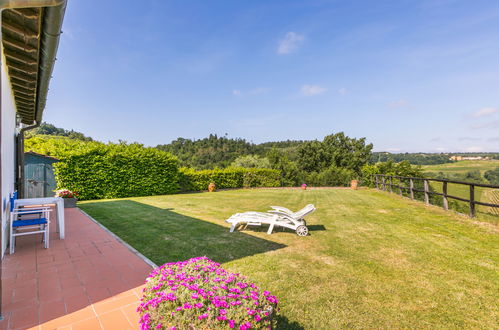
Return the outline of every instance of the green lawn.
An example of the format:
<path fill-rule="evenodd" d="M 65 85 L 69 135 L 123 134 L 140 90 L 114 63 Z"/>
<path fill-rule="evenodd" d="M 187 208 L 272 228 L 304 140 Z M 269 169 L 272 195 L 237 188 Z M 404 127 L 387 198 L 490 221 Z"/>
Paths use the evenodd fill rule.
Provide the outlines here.
<path fill-rule="evenodd" d="M 343 189 L 301 190 L 261 190 L 241 190 L 81 202 L 80 207 L 137 249 L 158 264 L 204 255 L 224 264 L 224 268 L 243 273 L 278 296 L 285 328 L 329 329 L 340 328 L 497 328 L 499 317 L 498 297 L 499 289 L 499 243 L 497 227 L 490 224 L 477 224 L 466 218 L 387 193 L 368 189 L 355 191 Z M 279 205 L 294 209 L 302 208 L 307 203 L 314 203 L 319 209 L 307 219 L 312 235 L 300 238 L 294 232 L 277 230 L 273 235 L 266 235 L 265 229 L 231 233 L 223 220 L 236 212 L 251 210 L 266 211 L 269 205 Z"/>

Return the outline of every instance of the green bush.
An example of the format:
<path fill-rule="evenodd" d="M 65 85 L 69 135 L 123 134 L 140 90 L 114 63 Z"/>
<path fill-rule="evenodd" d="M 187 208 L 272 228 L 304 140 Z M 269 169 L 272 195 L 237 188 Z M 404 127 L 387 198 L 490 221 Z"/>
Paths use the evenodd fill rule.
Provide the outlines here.
<path fill-rule="evenodd" d="M 361 172 L 361 179 L 364 186 L 374 187 L 375 185 L 374 174 L 382 174 L 391 176 L 412 177 L 423 177 L 423 173 L 420 166 L 415 166 L 411 165 L 408 161 L 403 161 L 396 163 L 390 160 L 386 162 L 379 162 L 375 164 L 367 164 L 362 167 Z M 398 182 L 393 182 L 394 184 L 398 184 Z"/>
<path fill-rule="evenodd" d="M 188 168 L 181 168 L 180 172 L 179 181 L 181 191 L 199 191 L 206 190 L 211 181 L 215 183 L 218 189 L 233 188 L 266 187 L 275 187 L 280 186 L 280 171 L 272 169 L 258 169 L 234 168 L 207 170 L 198 171 Z"/>
<path fill-rule="evenodd" d="M 499 166 L 495 168 L 496 169 L 486 171 L 483 176 L 487 179 L 490 184 L 495 185 L 499 185 Z"/>
<path fill-rule="evenodd" d="M 304 182 L 308 185 L 317 186 L 335 187 L 340 186 L 346 186 L 350 185 L 351 180 L 358 178 L 354 171 L 344 168 L 340 168 L 332 166 L 320 172 L 314 172 L 306 174 Z"/>

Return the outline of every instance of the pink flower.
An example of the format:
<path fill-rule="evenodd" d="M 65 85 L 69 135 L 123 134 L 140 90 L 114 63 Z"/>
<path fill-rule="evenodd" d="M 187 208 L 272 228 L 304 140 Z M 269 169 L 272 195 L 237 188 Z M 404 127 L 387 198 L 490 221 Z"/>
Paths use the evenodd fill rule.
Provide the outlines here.
<path fill-rule="evenodd" d="M 236 321 L 232 320 L 227 321 L 229 322 L 229 326 L 230 328 L 234 328 L 235 326 L 235 322 Z"/>
<path fill-rule="evenodd" d="M 240 330 L 244 330 L 252 328 L 251 327 L 251 323 L 249 322 L 247 322 L 245 323 L 240 326 Z"/>

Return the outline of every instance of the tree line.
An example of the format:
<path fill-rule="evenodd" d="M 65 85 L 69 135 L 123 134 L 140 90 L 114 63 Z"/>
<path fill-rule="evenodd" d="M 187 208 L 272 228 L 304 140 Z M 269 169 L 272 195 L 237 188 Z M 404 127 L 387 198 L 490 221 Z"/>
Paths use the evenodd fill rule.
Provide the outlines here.
<path fill-rule="evenodd" d="M 281 186 L 295 186 L 304 183 L 319 186 L 331 186 L 346 185 L 353 179 L 363 179 L 367 185 L 372 174 L 384 174 L 404 176 L 423 176 L 421 168 L 413 165 L 438 164 L 452 162 L 447 154 L 407 153 L 394 154 L 385 152 L 372 152 L 373 145 L 366 142 L 366 138 L 350 138 L 342 132 L 327 135 L 324 139 L 311 141 L 293 140 L 255 144 L 240 138 L 232 138 L 211 134 L 205 138 L 196 140 L 179 138 L 168 144 L 157 145 L 156 149 L 170 153 L 177 157 L 180 166 L 197 170 L 235 168 L 266 168 L 278 170 L 281 174 Z M 44 122 L 40 127 L 31 131 L 28 137 L 45 136 L 61 136 L 77 141 L 96 143 L 93 139 L 79 132 L 56 127 Z M 431 176 L 474 182 L 484 182 L 497 183 L 499 169 L 482 174 L 478 172 L 465 173 L 462 177 L 450 177 L 440 173 Z M 61 144 L 47 141 L 38 148 L 47 147 L 47 151 L 56 148 L 71 148 L 75 147 L 68 141 Z"/>

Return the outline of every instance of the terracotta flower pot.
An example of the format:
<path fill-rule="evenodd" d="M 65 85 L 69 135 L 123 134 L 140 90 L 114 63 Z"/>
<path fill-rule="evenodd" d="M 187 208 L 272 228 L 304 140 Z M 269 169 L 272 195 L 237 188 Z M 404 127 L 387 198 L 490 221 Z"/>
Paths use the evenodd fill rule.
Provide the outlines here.
<path fill-rule="evenodd" d="M 213 182 L 209 184 L 208 189 L 209 192 L 214 192 L 216 190 L 216 186 L 214 182 Z"/>
<path fill-rule="evenodd" d="M 302 190 L 306 190 L 307 189 L 307 185 L 306 184 L 302 184 L 301 187 Z"/>
<path fill-rule="evenodd" d="M 351 180 L 351 189 L 356 190 L 358 189 L 358 180 Z"/>

